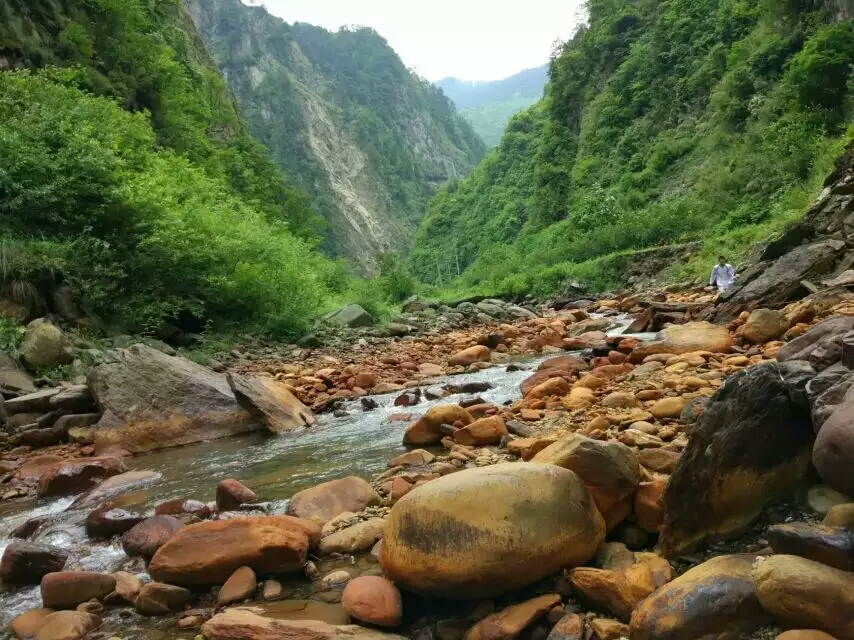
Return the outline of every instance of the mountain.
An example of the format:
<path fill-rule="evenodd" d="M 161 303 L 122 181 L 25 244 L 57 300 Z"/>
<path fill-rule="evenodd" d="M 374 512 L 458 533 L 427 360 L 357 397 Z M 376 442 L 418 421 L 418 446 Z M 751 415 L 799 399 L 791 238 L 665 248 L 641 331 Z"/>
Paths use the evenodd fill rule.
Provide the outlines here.
<path fill-rule="evenodd" d="M 513 115 L 537 102 L 542 96 L 548 77 L 548 64 L 543 66 L 526 70 L 499 81 L 477 82 L 465 81 L 454 78 L 446 78 L 436 83 L 452 101 L 460 112 L 471 124 L 475 131 L 490 148 L 497 145 L 507 123 Z"/>
<path fill-rule="evenodd" d="M 604 288 L 618 284 L 641 248 L 700 240 L 703 250 L 688 264 L 669 264 L 670 275 L 701 278 L 720 252 L 734 262 L 755 244 L 800 215 L 821 190 L 822 180 L 850 134 L 854 102 L 851 79 L 854 60 L 854 28 L 850 0 L 671 0 L 667 2 L 628 0 L 587 0 L 588 21 L 554 58 L 544 98 L 511 120 L 501 141 L 469 178 L 449 184 L 432 201 L 409 256 L 410 267 L 423 281 L 438 283 L 459 277 L 454 287 L 494 293 L 551 292 L 573 277 Z"/>
<path fill-rule="evenodd" d="M 223 329 L 239 324 L 241 329 L 293 335 L 304 328 L 343 284 L 336 266 L 313 248 L 321 220 L 308 207 L 308 196 L 288 182 L 262 146 L 253 140 L 224 82 L 180 0 L 0 0 L 0 310 L 24 317 L 49 312 L 87 324 L 103 322 L 119 330 L 157 333 L 165 320 L 199 331 L 204 326 Z M 86 313 L 78 311 L 73 301 L 81 302 Z"/>
<path fill-rule="evenodd" d="M 347 257 L 366 271 L 374 270 L 376 253 L 407 249 L 434 190 L 448 180 L 465 176 L 486 152 L 482 142 L 439 90 L 407 69 L 385 40 L 372 29 L 343 29 L 334 33 L 305 23 L 288 24 L 259 7 L 246 6 L 239 0 L 193 0 L 190 5 L 193 18 L 250 124 L 254 137 L 268 147 L 274 160 L 294 182 L 310 194 L 312 207 L 321 213 L 330 225 L 323 247 L 329 254 Z"/>

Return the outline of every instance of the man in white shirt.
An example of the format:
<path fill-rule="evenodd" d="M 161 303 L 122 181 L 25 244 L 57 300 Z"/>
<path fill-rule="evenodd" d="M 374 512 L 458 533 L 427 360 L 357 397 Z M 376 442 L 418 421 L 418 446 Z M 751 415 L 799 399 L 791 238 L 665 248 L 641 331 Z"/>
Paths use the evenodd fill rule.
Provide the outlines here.
<path fill-rule="evenodd" d="M 726 260 L 725 256 L 719 256 L 719 262 L 712 269 L 710 281 L 710 286 L 717 287 L 718 291 L 722 293 L 730 288 L 735 279 L 735 270 Z"/>

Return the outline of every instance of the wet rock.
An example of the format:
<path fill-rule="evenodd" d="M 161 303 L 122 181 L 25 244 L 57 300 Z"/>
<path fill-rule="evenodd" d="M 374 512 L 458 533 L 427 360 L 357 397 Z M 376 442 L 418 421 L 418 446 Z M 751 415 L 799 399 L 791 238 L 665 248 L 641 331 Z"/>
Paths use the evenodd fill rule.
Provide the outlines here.
<path fill-rule="evenodd" d="M 449 360 L 449 366 L 468 366 L 475 363 L 482 362 L 489 362 L 491 357 L 490 349 L 482 345 L 477 345 L 463 350 L 452 356 Z"/>
<path fill-rule="evenodd" d="M 75 351 L 70 341 L 63 333 L 61 329 L 45 318 L 34 320 L 27 325 L 22 344 L 19 349 L 21 359 L 30 367 L 34 369 L 54 367 L 71 363 L 74 359 Z"/>
<path fill-rule="evenodd" d="M 63 549 L 58 547 L 17 540 L 10 543 L 6 547 L 0 560 L 0 580 L 9 585 L 37 585 L 46 574 L 61 571 L 67 561 L 68 553 Z"/>
<path fill-rule="evenodd" d="M 324 588 L 333 589 L 345 586 L 353 577 L 346 570 L 338 570 L 327 575 L 322 578 L 321 583 Z"/>
<path fill-rule="evenodd" d="M 149 566 L 149 573 L 155 580 L 185 586 L 224 583 L 235 570 L 245 565 L 267 574 L 281 574 L 298 570 L 304 565 L 309 546 L 309 540 L 304 529 L 291 519 L 278 516 L 238 517 L 226 520 L 204 522 L 183 527 L 165 544 L 155 554 Z"/>
<path fill-rule="evenodd" d="M 828 486 L 846 495 L 854 495 L 854 475 L 851 470 L 854 459 L 854 432 L 851 428 L 852 419 L 854 419 L 854 393 L 850 389 L 845 395 L 842 401 L 824 423 L 819 431 L 815 441 L 812 457 L 813 464 L 821 477 Z"/>
<path fill-rule="evenodd" d="M 37 637 L 38 632 L 45 623 L 46 618 L 55 611 L 53 609 L 41 608 L 28 611 L 12 619 L 10 623 L 10 628 L 15 637 L 19 640 L 31 640 Z"/>
<path fill-rule="evenodd" d="M 602 608 L 608 611 L 624 622 L 628 622 L 632 612 L 643 600 L 672 579 L 672 570 L 668 562 L 655 554 L 641 554 L 641 560 L 627 568 L 612 570 L 583 567 L 572 570 L 569 575 L 570 581 L 575 591 L 582 599 L 598 608 Z"/>
<path fill-rule="evenodd" d="M 609 531 L 631 513 L 633 495 L 640 479 L 640 471 L 635 454 L 625 445 L 611 441 L 603 442 L 570 433 L 538 453 L 532 458 L 532 462 L 550 464 L 570 470 L 577 474 L 593 497 L 600 513 L 604 516 Z"/>
<path fill-rule="evenodd" d="M 136 610 L 143 615 L 166 615 L 181 611 L 192 601 L 192 593 L 188 590 L 177 586 L 156 582 L 151 582 L 142 586 L 135 603 Z"/>
<path fill-rule="evenodd" d="M 490 615 L 475 624 L 466 635 L 466 640 L 504 640 L 518 637 L 527 627 L 547 613 L 562 600 L 558 594 L 546 594 L 506 608 L 499 612 Z"/>
<path fill-rule="evenodd" d="M 205 503 L 197 500 L 187 499 L 189 500 L 178 499 L 162 503 L 155 508 L 155 515 L 169 515 L 176 516 L 186 514 L 193 515 L 201 519 L 206 519 L 210 517 L 211 513 L 211 508 Z"/>
<path fill-rule="evenodd" d="M 283 585 L 279 582 L 275 580 L 267 580 L 263 583 L 261 595 L 263 601 L 275 601 L 280 600 L 286 597 L 287 593 Z"/>
<path fill-rule="evenodd" d="M 753 575 L 757 596 L 762 606 L 786 626 L 817 629 L 827 632 L 841 640 L 851 640 L 854 636 L 854 618 L 851 614 L 854 609 L 854 573 L 841 571 L 810 560 L 790 555 L 775 555 L 758 559 Z"/>
<path fill-rule="evenodd" d="M 385 520 L 381 518 L 371 518 L 337 531 L 322 538 L 318 546 L 318 551 L 322 554 L 340 553 L 351 554 L 370 549 L 382 536 Z"/>
<path fill-rule="evenodd" d="M 162 478 L 162 473 L 151 471 L 128 471 L 108 478 L 74 500 L 70 508 L 92 508 L 103 504 L 122 493 L 132 489 L 136 489 L 156 483 Z"/>
<path fill-rule="evenodd" d="M 374 318 L 363 308 L 357 304 L 349 304 L 336 311 L 327 314 L 322 318 L 328 323 L 346 326 L 351 328 L 368 327 L 374 325 Z"/>
<path fill-rule="evenodd" d="M 290 619 L 267 617 L 261 607 L 238 607 L 229 609 L 213 617 L 202 625 L 202 633 L 207 640 L 291 640 L 402 640 L 402 636 L 390 634 L 354 625 L 336 625 L 314 619 Z"/>
<path fill-rule="evenodd" d="M 841 527 L 835 528 L 811 525 L 803 522 L 786 523 L 769 527 L 766 535 L 769 543 L 775 553 L 800 556 L 845 571 L 854 571 L 854 531 Z"/>
<path fill-rule="evenodd" d="M 756 557 L 752 555 L 730 555 L 715 557 L 693 568 L 658 590 L 639 604 L 631 615 L 630 636 L 633 640 L 695 640 L 699 638 L 745 638 L 770 620 L 757 599 L 752 577 L 752 568 Z"/>
<path fill-rule="evenodd" d="M 216 489 L 216 497 L 217 509 L 221 512 L 231 511 L 237 509 L 241 504 L 257 502 L 258 498 L 257 494 L 237 480 L 229 478 L 219 482 Z"/>
<path fill-rule="evenodd" d="M 244 566 L 237 569 L 228 579 L 220 590 L 217 596 L 217 606 L 223 606 L 242 601 L 253 596 L 257 588 L 257 580 L 255 572 L 249 566 Z"/>
<path fill-rule="evenodd" d="M 584 640 L 585 636 L 585 627 L 584 620 L 578 613 L 570 612 L 564 615 L 554 626 L 551 630 L 546 640 Z"/>
<path fill-rule="evenodd" d="M 115 592 L 120 598 L 129 604 L 135 604 L 143 585 L 140 579 L 134 575 L 123 571 L 117 571 L 114 575 L 116 581 Z"/>
<path fill-rule="evenodd" d="M 687 448 L 680 458 L 663 497 L 665 515 L 660 542 L 663 553 L 669 557 L 687 553 L 706 539 L 730 535 L 742 529 L 756 518 L 767 503 L 787 493 L 801 480 L 808 468 L 813 435 L 808 407 L 803 394 L 785 379 L 791 371 L 790 363 L 771 364 L 747 369 L 731 377 L 715 394 L 695 425 Z"/>
<path fill-rule="evenodd" d="M 707 351 L 713 353 L 729 353 L 733 343 L 732 337 L 726 327 L 714 325 L 707 322 L 690 322 L 685 324 L 669 326 L 659 333 L 657 341 L 643 343 L 632 351 L 630 358 L 632 363 L 640 363 L 648 356 L 655 354 L 670 354 L 677 355 L 701 351 Z"/>
<path fill-rule="evenodd" d="M 103 598 L 115 589 L 116 581 L 112 575 L 102 573 L 82 571 L 62 571 L 45 575 L 41 580 L 40 589 L 44 607 L 56 609 L 70 609 L 90 600 Z"/>
<path fill-rule="evenodd" d="M 176 358 L 141 344 L 130 348 L 109 351 L 104 362 L 90 369 L 87 380 L 92 393 L 103 413 L 95 431 L 95 444 L 102 450 L 111 446 L 119 446 L 133 453 L 209 440 L 247 432 L 257 427 L 258 423 L 236 400 L 225 376 L 183 358 Z"/>
<path fill-rule="evenodd" d="M 789 328 L 789 324 L 787 319 L 784 314 L 778 311 L 767 309 L 758 309 L 751 312 L 742 330 L 742 335 L 747 342 L 754 344 L 763 344 L 780 338 Z"/>
<path fill-rule="evenodd" d="M 228 373 L 227 380 L 238 403 L 271 432 L 278 433 L 290 431 L 315 424 L 316 420 L 310 409 L 288 390 L 284 384 L 273 378 L 240 375 L 235 373 Z"/>
<path fill-rule="evenodd" d="M 87 535 L 92 538 L 110 538 L 114 536 L 123 534 L 145 520 L 145 516 L 118 508 L 105 507 L 91 512 L 86 518 L 85 527 Z"/>
<path fill-rule="evenodd" d="M 400 624 L 402 617 L 402 602 L 400 593 L 393 583 L 380 576 L 362 576 L 351 580 L 344 589 L 341 603 L 344 610 L 351 617 L 361 622 L 382 627 L 395 627 Z"/>
<path fill-rule="evenodd" d="M 58 463 L 44 471 L 39 480 L 38 489 L 38 497 L 50 497 L 76 494 L 86 491 L 106 478 L 126 472 L 126 468 L 122 460 L 114 457 L 102 457 L 98 458 L 84 458 L 68 460 Z"/>
<path fill-rule="evenodd" d="M 453 439 L 459 444 L 466 446 L 482 446 L 499 444 L 504 436 L 508 434 L 503 418 L 499 416 L 491 416 L 476 420 L 470 424 L 454 432 Z"/>
<path fill-rule="evenodd" d="M 100 618 L 89 613 L 76 611 L 58 611 L 49 615 L 44 619 L 44 623 L 38 631 L 37 640 L 80 640 L 85 637 L 100 624 Z"/>
<path fill-rule="evenodd" d="M 177 519 L 171 516 L 161 515 L 156 515 L 137 524 L 122 535 L 122 546 L 126 554 L 131 557 L 140 556 L 147 559 L 152 558 L 159 548 L 163 546 L 182 527 L 182 523 Z"/>
<path fill-rule="evenodd" d="M 423 445 L 436 444 L 442 440 L 442 425 L 453 425 L 458 423 L 463 427 L 475 421 L 473 417 L 466 409 L 454 404 L 433 406 L 425 415 L 408 427 L 404 435 L 403 443 L 407 445 Z"/>
<path fill-rule="evenodd" d="M 459 599 L 489 597 L 529 584 L 562 568 L 582 564 L 591 558 L 604 536 L 604 523 L 590 494 L 575 474 L 553 465 L 514 462 L 457 472 L 430 482 L 405 496 L 393 506 L 387 521 L 380 556 L 380 563 L 386 576 L 401 587 L 415 592 Z"/>
<path fill-rule="evenodd" d="M 356 513 L 360 512 L 367 507 L 379 504 L 381 500 L 379 495 L 364 479 L 354 476 L 349 476 L 344 478 L 323 483 L 297 493 L 291 498 L 286 513 L 312 521 L 321 526 L 341 513 L 348 511 Z"/>

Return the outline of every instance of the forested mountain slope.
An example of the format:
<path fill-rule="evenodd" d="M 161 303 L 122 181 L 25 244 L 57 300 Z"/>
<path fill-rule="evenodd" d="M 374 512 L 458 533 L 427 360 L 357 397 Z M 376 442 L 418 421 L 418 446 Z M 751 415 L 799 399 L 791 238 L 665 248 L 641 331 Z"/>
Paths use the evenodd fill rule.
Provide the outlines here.
<path fill-rule="evenodd" d="M 492 148 L 498 144 L 507 123 L 513 115 L 537 102 L 542 96 L 548 76 L 548 64 L 540 67 L 525 70 L 500 81 L 473 82 L 452 78 L 446 78 L 436 83 L 451 100 L 460 111 L 461 115 L 469 121 L 477 134 Z"/>
<path fill-rule="evenodd" d="M 0 300 L 30 307 L 31 314 L 61 310 L 52 296 L 59 284 L 70 285 L 91 313 L 126 331 L 154 330 L 166 318 L 189 317 L 221 327 L 232 321 L 262 330 L 295 332 L 306 324 L 326 298 L 333 265 L 311 247 L 322 221 L 310 211 L 307 195 L 290 185 L 262 147 L 251 138 L 220 75 L 206 51 L 181 0 L 0 0 Z"/>
<path fill-rule="evenodd" d="M 312 206 L 326 218 L 330 229 L 323 247 L 331 254 L 346 256 L 367 270 L 374 268 L 375 254 L 391 249 L 406 249 L 436 187 L 449 179 L 466 175 L 485 153 L 484 145 L 441 92 L 409 71 L 381 36 L 369 29 L 330 31 L 302 23 L 290 25 L 269 14 L 263 7 L 249 7 L 236 0 L 191 0 L 190 7 L 196 23 L 241 106 L 256 139 L 265 144 L 280 167 L 310 194 Z"/>
<path fill-rule="evenodd" d="M 704 262 L 723 251 L 734 261 L 751 244 L 805 211 L 850 132 L 852 109 L 851 73 L 854 60 L 854 27 L 850 0 L 588 0 L 589 23 L 552 60 L 545 98 L 512 120 L 500 144 L 467 180 L 453 182 L 433 200 L 410 255 L 411 268 L 426 282 L 448 281 L 463 272 L 457 285 L 500 291 L 552 290 L 570 275 L 609 285 L 618 274 L 608 270 L 620 261 L 602 256 L 685 240 L 704 239 Z"/>

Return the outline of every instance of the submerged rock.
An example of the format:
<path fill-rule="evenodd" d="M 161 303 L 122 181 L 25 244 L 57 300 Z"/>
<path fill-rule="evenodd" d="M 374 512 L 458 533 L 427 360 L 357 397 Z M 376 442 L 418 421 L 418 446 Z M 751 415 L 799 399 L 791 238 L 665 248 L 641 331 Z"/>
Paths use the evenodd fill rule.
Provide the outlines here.
<path fill-rule="evenodd" d="M 583 564 L 593 556 L 605 533 L 604 523 L 589 492 L 574 473 L 552 465 L 518 462 L 466 470 L 434 480 L 405 495 L 392 508 L 387 521 L 379 558 L 385 575 L 404 589 L 445 598 L 466 599 L 497 595 L 534 582 L 562 568 Z"/>

